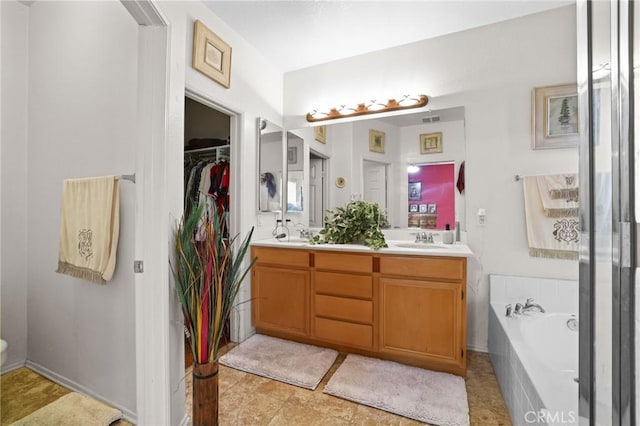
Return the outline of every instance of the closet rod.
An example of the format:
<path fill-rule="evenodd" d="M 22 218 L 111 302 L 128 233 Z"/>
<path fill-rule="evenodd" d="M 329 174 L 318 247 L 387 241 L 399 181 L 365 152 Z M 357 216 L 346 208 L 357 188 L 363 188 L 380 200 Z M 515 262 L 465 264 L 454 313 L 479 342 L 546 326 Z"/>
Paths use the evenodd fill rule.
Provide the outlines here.
<path fill-rule="evenodd" d="M 205 152 L 214 151 L 218 149 L 228 148 L 231 145 L 222 145 L 218 146 L 210 147 L 195 149 L 188 150 L 184 150 L 185 155 L 186 154 L 193 153 Z"/>

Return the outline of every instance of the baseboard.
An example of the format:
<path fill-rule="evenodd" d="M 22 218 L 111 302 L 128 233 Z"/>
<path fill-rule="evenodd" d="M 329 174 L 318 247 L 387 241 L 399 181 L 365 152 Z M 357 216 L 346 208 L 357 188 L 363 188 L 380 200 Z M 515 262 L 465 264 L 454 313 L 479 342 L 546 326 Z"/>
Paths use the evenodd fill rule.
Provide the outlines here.
<path fill-rule="evenodd" d="M 130 410 L 102 396 L 79 384 L 40 365 L 31 361 L 27 360 L 25 366 L 31 369 L 45 377 L 63 386 L 72 390 L 89 396 L 120 410 L 123 414 L 124 419 L 133 424 L 136 424 L 136 414 Z"/>
<path fill-rule="evenodd" d="M 15 370 L 21 368 L 25 366 L 26 362 L 27 361 L 23 360 L 21 361 L 16 361 L 10 364 L 5 364 L 2 368 L 0 372 L 2 374 L 4 374 Z"/>
<path fill-rule="evenodd" d="M 470 350 L 480 352 L 487 353 L 489 352 L 488 347 L 489 346 L 484 346 L 467 344 L 467 349 Z"/>

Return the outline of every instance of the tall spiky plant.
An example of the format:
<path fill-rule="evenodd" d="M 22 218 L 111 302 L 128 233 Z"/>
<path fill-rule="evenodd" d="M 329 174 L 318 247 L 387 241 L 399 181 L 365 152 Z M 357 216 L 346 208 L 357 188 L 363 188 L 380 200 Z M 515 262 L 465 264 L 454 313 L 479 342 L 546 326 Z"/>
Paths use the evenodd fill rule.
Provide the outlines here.
<path fill-rule="evenodd" d="M 219 345 L 241 284 L 256 260 L 254 258 L 246 269 L 242 269 L 242 262 L 248 250 L 253 228 L 242 241 L 235 255 L 232 250 L 238 236 L 228 239 L 224 237 L 225 222 L 222 214 L 215 209 L 211 218 L 206 218 L 204 214 L 204 204 L 190 210 L 174 230 L 174 259 L 170 263 L 174 278 L 177 294 L 181 304 L 188 339 L 195 361 L 201 364 L 218 359 Z"/>

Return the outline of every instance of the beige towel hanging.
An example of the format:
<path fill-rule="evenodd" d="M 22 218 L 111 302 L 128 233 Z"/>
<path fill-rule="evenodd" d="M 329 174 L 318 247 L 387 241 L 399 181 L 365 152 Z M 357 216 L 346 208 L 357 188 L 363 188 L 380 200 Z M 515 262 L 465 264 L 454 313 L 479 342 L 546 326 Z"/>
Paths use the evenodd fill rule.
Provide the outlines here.
<path fill-rule="evenodd" d="M 117 178 L 113 176 L 65 180 L 63 186 L 58 268 L 56 272 L 65 274 L 93 282 L 103 284 L 112 278 L 116 263 L 116 255 L 119 232 L 119 187 Z"/>
<path fill-rule="evenodd" d="M 575 189 L 576 194 L 568 197 L 558 197 L 560 189 L 551 187 L 550 185 L 567 176 L 565 175 L 549 175 L 545 176 L 536 176 L 536 180 L 544 212 L 547 217 L 579 216 L 579 205 L 577 193 L 578 189 L 573 187 L 568 193 L 573 194 L 573 190 Z M 556 195 L 553 198 L 552 194 Z"/>
<path fill-rule="evenodd" d="M 578 199 L 579 185 L 578 175 L 574 173 L 567 173 L 565 174 L 557 174 L 541 176 L 537 176 L 541 179 L 545 181 L 551 199 Z"/>
<path fill-rule="evenodd" d="M 526 224 L 530 256 L 577 260 L 579 247 L 579 222 L 577 217 L 573 216 L 549 217 L 545 215 L 536 178 L 535 176 L 524 177 L 523 181 Z"/>

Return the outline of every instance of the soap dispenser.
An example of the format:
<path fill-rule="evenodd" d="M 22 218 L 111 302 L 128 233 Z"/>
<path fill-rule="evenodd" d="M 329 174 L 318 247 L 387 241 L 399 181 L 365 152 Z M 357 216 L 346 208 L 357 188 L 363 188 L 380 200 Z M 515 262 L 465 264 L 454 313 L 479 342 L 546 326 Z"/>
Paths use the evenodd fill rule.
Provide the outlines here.
<path fill-rule="evenodd" d="M 445 226 L 445 230 L 442 235 L 442 240 L 444 244 L 453 244 L 454 240 L 454 235 L 450 228 L 450 224 L 446 224 Z"/>

